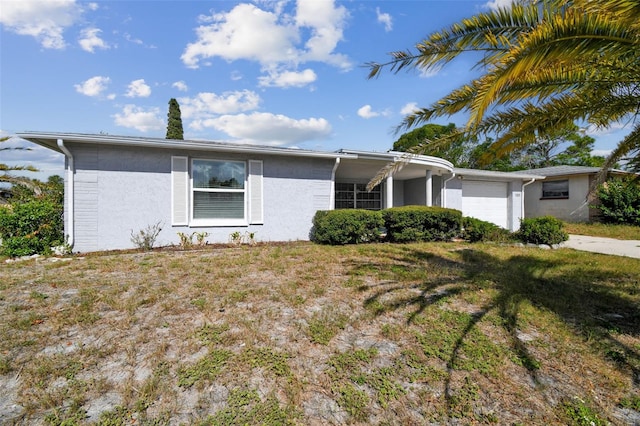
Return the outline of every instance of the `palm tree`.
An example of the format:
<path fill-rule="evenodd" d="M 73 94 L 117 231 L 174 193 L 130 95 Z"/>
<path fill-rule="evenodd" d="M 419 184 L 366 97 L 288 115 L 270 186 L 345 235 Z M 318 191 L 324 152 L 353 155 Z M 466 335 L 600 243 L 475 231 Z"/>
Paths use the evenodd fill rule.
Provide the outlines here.
<path fill-rule="evenodd" d="M 32 166 L 10 166 L 0 162 L 0 183 L 4 182 L 13 185 L 22 185 L 32 190 L 37 195 L 41 194 L 41 189 L 39 185 L 30 178 L 20 176 L 16 176 L 10 173 L 12 171 L 26 171 L 37 172 L 38 170 Z M 11 150 L 27 150 L 30 148 L 10 147 L 0 147 L 0 151 Z M 0 143 L 5 142 L 11 138 L 9 137 L 0 138 Z M 6 204 L 6 201 L 0 197 L 0 204 Z"/>
<path fill-rule="evenodd" d="M 640 149 L 640 123 L 635 122 L 640 112 L 640 3 L 636 0 L 608 0 L 604 2 L 588 0 L 543 0 L 517 3 L 509 7 L 478 14 L 431 35 L 416 45 L 414 50 L 392 52 L 390 62 L 369 64 L 371 78 L 379 75 L 384 68 L 396 73 L 404 69 L 418 68 L 423 70 L 438 69 L 463 54 L 477 54 L 481 56 L 476 65 L 484 74 L 427 107 L 418 110 L 404 119 L 397 130 L 406 129 L 438 117 L 464 112 L 470 116 L 466 126 L 458 131 L 466 135 L 494 135 L 495 140 L 487 154 L 487 161 L 491 155 L 500 156 L 536 142 L 538 138 L 555 133 L 577 122 L 584 122 L 603 128 L 622 122 L 634 122 L 632 130 L 616 147 L 603 166 L 603 171 L 625 157 L 635 160 Z M 370 184 L 374 185 L 403 164 L 385 167 Z"/>

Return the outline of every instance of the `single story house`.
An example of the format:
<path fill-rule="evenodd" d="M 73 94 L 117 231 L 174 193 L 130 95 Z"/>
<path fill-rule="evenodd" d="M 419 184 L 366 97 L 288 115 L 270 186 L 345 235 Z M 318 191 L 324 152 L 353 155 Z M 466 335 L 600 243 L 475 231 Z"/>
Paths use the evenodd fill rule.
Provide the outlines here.
<path fill-rule="evenodd" d="M 388 163 L 401 160 L 403 154 L 395 152 L 382 153 L 348 150 L 328 152 L 266 146 L 255 146 L 204 141 L 60 133 L 18 133 L 22 138 L 65 155 L 65 231 L 75 251 L 84 252 L 135 247 L 130 235 L 155 224 L 163 225 L 156 244 L 163 245 L 180 243 L 178 233 L 208 232 L 208 242 L 226 242 L 232 233 L 252 233 L 258 241 L 308 240 L 313 217 L 318 210 L 349 208 L 379 209 L 407 205 L 432 205 L 460 209 L 465 215 L 491 221 L 510 230 L 517 230 L 523 213 L 523 188 L 541 177 L 533 174 L 456 169 L 447 160 L 429 156 L 412 156 L 401 168 L 371 192 L 366 191 L 366 184 Z"/>
<path fill-rule="evenodd" d="M 537 217 L 549 215 L 568 222 L 588 222 L 597 218 L 598 210 L 593 208 L 597 200 L 590 200 L 588 196 L 592 185 L 601 168 L 597 167 L 575 166 L 563 165 L 527 170 L 520 172 L 540 177 L 527 189 L 524 200 L 524 211 L 526 217 Z M 629 175 L 629 172 L 613 169 L 609 171 L 609 176 L 616 176 Z"/>

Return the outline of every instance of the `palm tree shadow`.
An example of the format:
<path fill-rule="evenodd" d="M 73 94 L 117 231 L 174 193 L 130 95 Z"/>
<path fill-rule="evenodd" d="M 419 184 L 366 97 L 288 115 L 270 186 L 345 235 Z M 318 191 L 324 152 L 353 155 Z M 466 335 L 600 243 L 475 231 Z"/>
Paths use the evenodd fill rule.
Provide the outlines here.
<path fill-rule="evenodd" d="M 538 375 L 540 363 L 528 348 L 527 342 L 519 328 L 524 303 L 552 312 L 583 336 L 586 342 L 597 332 L 608 348 L 603 352 L 601 347 L 596 348 L 622 371 L 631 374 L 633 383 L 640 387 L 640 350 L 621 343 L 615 336 L 617 332 L 637 336 L 640 332 L 640 307 L 614 290 L 610 283 L 625 279 L 623 273 L 604 272 L 596 266 L 582 265 L 578 267 L 562 268 L 569 262 L 556 256 L 554 260 L 534 254 L 514 256 L 503 260 L 484 251 L 469 248 L 458 251 L 459 260 L 449 259 L 406 245 L 404 255 L 392 259 L 408 268 L 450 269 L 454 273 L 417 283 L 403 284 L 397 281 L 378 287 L 364 302 L 365 308 L 375 307 L 374 314 L 379 315 L 394 310 L 412 308 L 407 318 L 408 325 L 414 322 L 429 306 L 451 297 L 477 290 L 477 283 L 491 282 L 497 292 L 490 302 L 472 315 L 458 337 L 446 360 L 448 373 L 445 382 L 445 396 L 450 411 L 453 401 L 451 382 L 456 365 L 469 334 L 488 313 L 495 310 L 508 337 L 510 346 L 535 385 L 540 383 Z"/>

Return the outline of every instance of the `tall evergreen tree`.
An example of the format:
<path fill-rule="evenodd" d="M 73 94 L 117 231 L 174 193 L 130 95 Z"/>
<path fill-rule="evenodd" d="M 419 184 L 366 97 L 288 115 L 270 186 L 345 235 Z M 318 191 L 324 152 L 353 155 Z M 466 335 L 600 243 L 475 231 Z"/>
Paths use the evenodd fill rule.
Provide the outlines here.
<path fill-rule="evenodd" d="M 183 132 L 183 128 L 181 116 L 181 112 L 179 104 L 175 98 L 171 98 L 169 102 L 168 121 L 167 126 L 166 139 L 173 139 L 182 140 L 184 139 Z"/>

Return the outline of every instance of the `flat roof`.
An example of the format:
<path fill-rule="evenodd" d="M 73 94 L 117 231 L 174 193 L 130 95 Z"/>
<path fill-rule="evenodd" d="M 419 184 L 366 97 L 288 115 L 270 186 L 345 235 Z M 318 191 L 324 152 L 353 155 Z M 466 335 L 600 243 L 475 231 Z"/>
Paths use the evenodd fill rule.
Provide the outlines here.
<path fill-rule="evenodd" d="M 198 140 L 177 140 L 156 138 L 123 136 L 96 134 L 65 133 L 47 132 L 21 132 L 16 134 L 19 137 L 61 153 L 63 153 L 58 146 L 57 141 L 92 144 L 117 145 L 136 147 L 147 147 L 171 149 L 182 149 L 242 153 L 257 153 L 275 155 L 323 158 L 358 158 L 354 155 L 346 153 L 321 151 L 272 146 L 267 146 Z"/>

